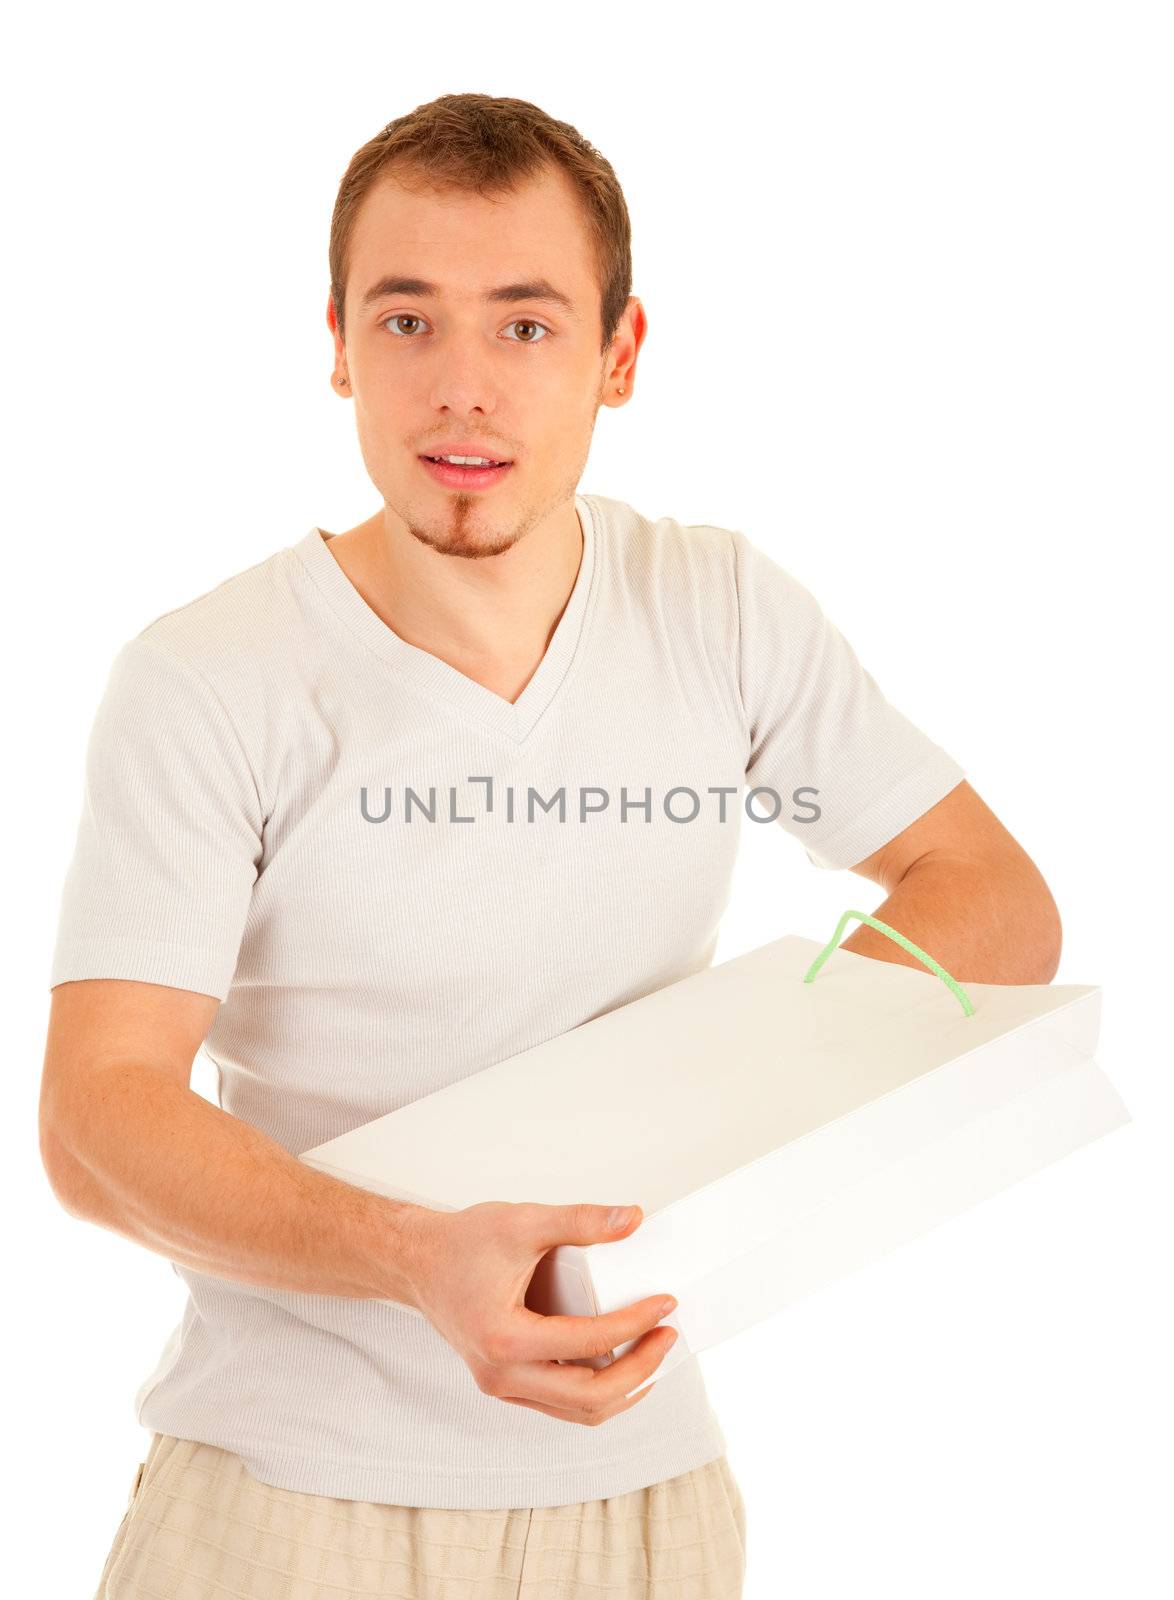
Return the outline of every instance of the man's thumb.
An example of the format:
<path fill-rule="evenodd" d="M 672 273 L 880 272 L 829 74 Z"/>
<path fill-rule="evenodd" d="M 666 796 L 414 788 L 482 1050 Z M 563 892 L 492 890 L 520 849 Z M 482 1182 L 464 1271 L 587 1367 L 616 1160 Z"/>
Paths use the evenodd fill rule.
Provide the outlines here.
<path fill-rule="evenodd" d="M 642 1215 L 640 1206 L 616 1207 L 584 1203 L 551 1209 L 552 1232 L 558 1234 L 550 1242 L 585 1245 L 617 1238 L 625 1234 Z"/>

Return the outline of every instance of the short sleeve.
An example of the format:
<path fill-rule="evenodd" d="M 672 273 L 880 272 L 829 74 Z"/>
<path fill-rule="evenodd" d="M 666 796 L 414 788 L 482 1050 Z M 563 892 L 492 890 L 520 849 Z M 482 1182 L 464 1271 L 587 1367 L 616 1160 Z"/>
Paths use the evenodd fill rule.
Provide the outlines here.
<path fill-rule="evenodd" d="M 224 1000 L 229 991 L 262 852 L 262 807 L 251 765 L 233 723 L 213 688 L 196 668 L 140 635 L 123 646 L 114 660 L 87 742 L 82 814 L 64 883 L 49 985 L 87 978 L 132 979 L 192 990 Z"/>
<path fill-rule="evenodd" d="M 811 862 L 822 869 L 852 867 L 888 842 L 965 779 L 965 771 L 950 754 L 890 704 L 842 634 L 824 614 L 812 593 L 738 531 L 732 531 L 740 629 L 740 689 L 748 730 L 747 787 L 775 791 L 781 800 L 777 823 L 801 842 Z M 765 819 L 775 810 L 774 794 L 764 793 L 751 801 L 755 814 Z"/>

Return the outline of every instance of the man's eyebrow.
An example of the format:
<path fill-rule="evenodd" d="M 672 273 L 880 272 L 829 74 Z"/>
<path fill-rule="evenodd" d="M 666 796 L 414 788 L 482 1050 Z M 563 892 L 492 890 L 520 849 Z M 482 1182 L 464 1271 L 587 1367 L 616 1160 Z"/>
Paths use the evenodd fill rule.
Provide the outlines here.
<path fill-rule="evenodd" d="M 558 305 L 570 315 L 575 315 L 575 306 L 568 296 L 543 277 L 503 285 L 485 292 L 482 298 L 487 303 L 508 303 L 544 300 Z M 363 295 L 361 305 L 365 309 L 377 301 L 392 295 L 401 294 L 423 297 L 435 296 L 441 293 L 440 287 L 432 282 L 418 278 L 399 275 L 388 275 L 377 281 Z"/>

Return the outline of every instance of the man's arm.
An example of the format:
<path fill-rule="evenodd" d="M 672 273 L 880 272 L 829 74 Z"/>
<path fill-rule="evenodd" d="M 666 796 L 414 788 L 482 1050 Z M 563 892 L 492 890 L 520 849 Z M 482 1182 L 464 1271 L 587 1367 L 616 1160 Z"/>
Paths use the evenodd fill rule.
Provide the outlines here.
<path fill-rule="evenodd" d="M 247 1284 L 357 1298 L 384 1298 L 413 1304 L 412 1269 L 417 1261 L 422 1208 L 360 1189 L 303 1164 L 267 1135 L 209 1102 L 189 1087 L 193 1059 L 220 1004 L 208 995 L 146 982 L 96 979 L 60 983 L 53 990 L 40 1102 L 40 1149 L 51 1187 L 64 1208 L 196 1270 Z"/>
<path fill-rule="evenodd" d="M 1061 952 L 1062 932 L 1057 905 L 1035 863 L 965 780 L 902 832 L 850 870 L 881 885 L 889 896 L 873 913 L 933 956 L 958 981 L 1009 984 L 1047 984 L 1055 977 Z M 841 946 L 851 952 L 925 969 L 922 963 L 882 933 L 862 924 Z"/>
<path fill-rule="evenodd" d="M 676 1335 L 659 1324 L 676 1303 L 657 1293 L 597 1316 L 543 1316 L 523 1305 L 523 1290 L 543 1256 L 560 1243 L 586 1245 L 624 1237 L 643 1219 L 638 1207 L 615 1227 L 610 1204 L 545 1205 L 489 1201 L 445 1213 L 371 1193 L 308 1167 L 263 1133 L 206 1101 L 189 1087 L 191 1064 L 220 1002 L 202 993 L 138 981 L 94 979 L 63 982 L 54 987 L 40 1110 L 41 1154 L 54 1191 L 69 1213 L 109 1228 L 183 1265 L 237 1282 L 302 1292 L 399 1301 L 418 1310 L 460 1355 L 482 1393 L 568 1421 L 593 1427 L 640 1403 L 652 1392 L 648 1382 Z M 578 1364 L 632 1341 L 634 1347 L 602 1369 Z"/>

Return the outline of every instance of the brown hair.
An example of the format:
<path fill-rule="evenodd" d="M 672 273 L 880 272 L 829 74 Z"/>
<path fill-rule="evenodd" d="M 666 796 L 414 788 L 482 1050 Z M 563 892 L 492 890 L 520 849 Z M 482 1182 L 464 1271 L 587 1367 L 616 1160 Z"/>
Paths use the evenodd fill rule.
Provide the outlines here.
<path fill-rule="evenodd" d="M 627 205 L 612 166 L 570 123 L 556 120 L 528 101 L 476 93 L 446 94 L 394 120 L 354 154 L 341 181 L 332 217 L 329 248 L 330 287 L 340 334 L 344 334 L 344 309 L 349 243 L 360 206 L 373 185 L 390 170 L 420 177 L 427 186 L 496 195 L 514 190 L 518 183 L 552 164 L 562 169 L 577 191 L 593 249 L 601 295 L 602 353 L 606 353 L 631 294 L 631 231 Z"/>

